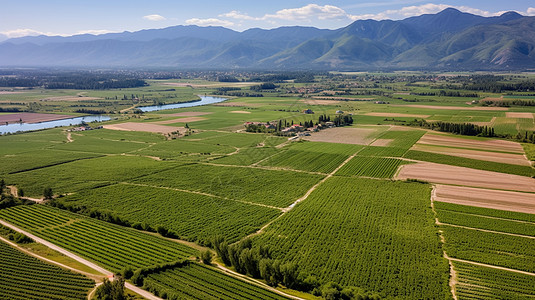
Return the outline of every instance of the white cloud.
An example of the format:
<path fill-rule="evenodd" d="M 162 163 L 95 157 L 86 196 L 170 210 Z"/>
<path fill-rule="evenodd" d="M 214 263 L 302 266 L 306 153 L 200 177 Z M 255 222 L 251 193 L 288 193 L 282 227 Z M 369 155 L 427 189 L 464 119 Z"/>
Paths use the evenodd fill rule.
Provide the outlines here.
<path fill-rule="evenodd" d="M 0 34 L 7 36 L 9 38 L 16 38 L 25 36 L 29 36 L 48 35 L 58 35 L 51 33 L 47 33 L 31 29 L 17 29 L 13 30 L 0 32 Z"/>
<path fill-rule="evenodd" d="M 142 17 L 143 19 L 151 21 L 162 21 L 166 20 L 166 18 L 160 15 L 156 14 L 151 14 L 153 15 L 147 15 Z"/>
<path fill-rule="evenodd" d="M 233 22 L 227 20 L 223 20 L 214 18 L 203 19 L 195 18 L 185 20 L 186 24 L 192 25 L 205 26 L 222 26 L 227 27 L 235 25 Z"/>
<path fill-rule="evenodd" d="M 533 7 L 529 7 L 527 10 L 527 15 L 531 16 L 535 16 L 535 8 Z"/>
<path fill-rule="evenodd" d="M 320 20 L 333 19 L 338 19 L 347 18 L 348 14 L 342 9 L 338 7 L 331 5 L 326 5 L 322 6 L 315 4 L 308 4 L 308 5 L 298 8 L 285 9 L 277 11 L 275 14 L 267 14 L 261 19 L 271 19 L 294 20 L 310 20 L 316 18 Z"/>
<path fill-rule="evenodd" d="M 75 34 L 90 34 L 97 35 L 111 33 L 115 32 L 117 31 L 103 30 L 81 30 L 83 31 L 79 31 Z"/>
<path fill-rule="evenodd" d="M 220 14 L 219 17 L 224 17 L 241 20 L 259 20 L 262 18 L 258 18 L 252 17 L 248 15 L 235 10 L 232 11 L 224 14 Z"/>

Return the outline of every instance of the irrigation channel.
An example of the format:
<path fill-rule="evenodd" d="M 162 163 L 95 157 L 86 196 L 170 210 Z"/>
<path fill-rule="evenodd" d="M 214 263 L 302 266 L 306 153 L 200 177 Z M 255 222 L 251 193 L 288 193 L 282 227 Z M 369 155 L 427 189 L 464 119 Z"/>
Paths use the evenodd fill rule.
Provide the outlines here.
<path fill-rule="evenodd" d="M 42 122 L 38 123 L 14 123 L 6 125 L 0 125 L 0 134 L 12 133 L 38 130 L 66 126 L 72 126 L 84 123 L 101 122 L 111 120 L 111 117 L 104 115 L 94 115 L 90 116 L 76 117 L 66 119 Z M 226 98 L 199 95 L 201 100 L 192 102 L 169 104 L 154 106 L 137 107 L 144 112 L 151 112 L 170 109 L 193 107 L 218 103 L 227 100 Z"/>

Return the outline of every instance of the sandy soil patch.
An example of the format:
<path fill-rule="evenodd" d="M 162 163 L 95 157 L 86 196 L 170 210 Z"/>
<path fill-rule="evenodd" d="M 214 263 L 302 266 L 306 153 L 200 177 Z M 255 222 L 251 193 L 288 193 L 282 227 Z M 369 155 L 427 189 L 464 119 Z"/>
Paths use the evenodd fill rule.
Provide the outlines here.
<path fill-rule="evenodd" d="M 199 121 L 206 120 L 206 118 L 200 117 L 185 117 L 187 118 L 182 118 L 169 120 L 153 122 L 151 123 L 158 124 L 165 124 L 182 123 L 186 123 Z"/>
<path fill-rule="evenodd" d="M 509 118 L 527 118 L 532 119 L 534 118 L 534 114 L 533 113 L 525 112 L 506 112 L 506 117 Z"/>
<path fill-rule="evenodd" d="M 384 147 L 389 145 L 393 140 L 394 139 L 378 139 L 374 141 L 370 146 L 380 146 Z"/>
<path fill-rule="evenodd" d="M 69 96 L 60 96 L 58 97 L 52 97 L 40 99 L 40 101 L 80 101 L 95 100 L 99 100 L 103 98 L 95 97 L 89 97 Z"/>
<path fill-rule="evenodd" d="M 167 114 L 163 116 L 184 117 L 194 117 L 199 116 L 212 114 L 212 112 L 181 112 L 179 113 Z"/>
<path fill-rule="evenodd" d="M 523 147 L 518 143 L 510 141 L 500 140 L 475 140 L 442 135 L 431 134 L 427 133 L 418 142 L 418 144 L 426 144 L 440 146 L 452 147 L 469 148 L 481 150 L 500 151 L 507 152 L 511 152 L 515 153 L 524 154 Z"/>
<path fill-rule="evenodd" d="M 252 112 L 244 111 L 230 111 L 230 113 L 243 114 L 249 114 Z"/>
<path fill-rule="evenodd" d="M 479 160 L 503 163 L 508 164 L 522 165 L 527 166 L 531 166 L 531 162 L 526 159 L 524 155 L 518 154 L 502 153 L 481 151 L 468 149 L 463 149 L 451 148 L 439 147 L 421 144 L 416 144 L 410 149 L 413 150 L 422 151 L 441 154 L 467 158 Z"/>
<path fill-rule="evenodd" d="M 387 117 L 402 117 L 421 118 L 428 118 L 431 116 L 429 115 L 412 114 L 396 113 L 386 113 L 376 112 L 373 112 L 369 113 L 364 114 L 368 116 Z"/>
<path fill-rule="evenodd" d="M 472 110 L 491 111 L 506 111 L 509 109 L 505 107 L 472 107 L 450 106 L 444 106 L 422 105 L 392 105 L 391 106 L 395 107 L 399 107 L 420 108 L 426 109 L 441 110 Z"/>
<path fill-rule="evenodd" d="M 0 91 L 0 95 L 4 95 L 17 94 L 22 94 L 26 92 L 14 91 Z"/>
<path fill-rule="evenodd" d="M 476 187 L 529 192 L 535 192 L 535 179 L 528 177 L 473 169 L 425 162 L 421 163 L 403 165 L 395 179 L 406 179 L 410 178 L 422 180 L 434 183 L 438 183 Z"/>
<path fill-rule="evenodd" d="M 213 104 L 214 106 L 229 107 L 258 107 L 262 105 L 263 104 L 258 103 L 254 103 L 238 102 L 226 102 L 222 103 Z"/>
<path fill-rule="evenodd" d="M 0 115 L 0 124 L 19 122 L 21 119 L 23 123 L 37 123 L 49 121 L 59 120 L 73 118 L 73 116 L 68 115 L 52 114 L 30 113 L 17 113 L 13 114 Z"/>
<path fill-rule="evenodd" d="M 124 123 L 109 125 L 104 125 L 104 128 L 113 130 L 132 131 L 137 131 L 157 133 L 161 133 L 165 134 L 177 131 L 184 132 L 187 130 L 183 127 L 176 127 L 160 125 L 155 124 L 151 123 L 140 123 L 130 122 L 128 123 Z"/>
<path fill-rule="evenodd" d="M 311 99 L 304 99 L 300 101 L 308 105 L 334 105 L 342 103 L 340 102 L 342 101 L 334 100 L 329 100 Z"/>
<path fill-rule="evenodd" d="M 340 127 L 336 128 L 331 128 L 319 131 L 303 138 L 305 140 L 320 142 L 328 142 L 335 143 L 352 144 L 367 145 L 373 141 L 376 130 L 371 128 L 347 128 Z"/>
<path fill-rule="evenodd" d="M 465 205 L 511 211 L 535 214 L 535 194 L 524 193 L 473 188 L 442 185 L 436 185 L 434 201 L 437 201 Z"/>

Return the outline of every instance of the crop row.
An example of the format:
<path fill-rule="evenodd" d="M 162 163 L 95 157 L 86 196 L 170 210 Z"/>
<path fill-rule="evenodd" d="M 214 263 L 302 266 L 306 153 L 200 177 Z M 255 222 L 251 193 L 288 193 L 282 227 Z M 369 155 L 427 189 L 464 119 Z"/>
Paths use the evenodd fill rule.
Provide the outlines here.
<path fill-rule="evenodd" d="M 149 275 L 144 281 L 144 288 L 161 296 L 165 294 L 168 299 L 238 299 L 286 299 L 285 297 L 254 285 L 234 278 L 224 274 L 209 267 L 194 263 L 190 263 L 185 266 L 168 270 L 158 273 Z"/>
<path fill-rule="evenodd" d="M 413 146 L 425 133 L 425 131 L 419 130 L 404 130 L 398 131 L 388 130 L 378 138 L 381 139 L 389 139 L 393 140 L 387 145 L 390 147 L 398 148 L 407 150 Z"/>
<path fill-rule="evenodd" d="M 292 210 L 271 224 L 264 233 L 253 239 L 253 244 L 268 246 L 274 251 L 274 257 L 283 261 L 297 263 L 302 271 L 315 275 L 320 282 L 334 281 L 343 286 L 358 286 L 370 291 L 375 291 L 385 296 L 415 299 L 445 298 L 447 294 L 448 266 L 442 256 L 442 252 L 429 203 L 430 193 L 429 186 L 420 184 L 357 178 L 334 177 L 327 180 L 312 193 L 307 200 L 299 204 Z"/>
<path fill-rule="evenodd" d="M 535 249 L 535 239 L 507 235 L 498 233 L 484 232 L 475 230 L 445 226 L 441 226 L 446 240 L 445 250 L 448 255 L 455 258 L 473 261 L 498 266 L 531 272 L 535 272 L 535 254 L 532 249 Z"/>
<path fill-rule="evenodd" d="M 392 158 L 372 157 L 356 156 L 352 159 L 337 172 L 336 175 L 349 176 L 359 176 L 381 178 L 390 178 L 395 175 L 396 171 L 403 162 L 402 160 Z"/>
<path fill-rule="evenodd" d="M 535 215 L 533 214 L 524 213 L 508 211 L 499 210 L 487 208 L 478 207 L 462 205 L 450 203 L 442 202 L 435 202 L 434 205 L 436 209 L 462 213 L 470 215 L 488 216 L 489 217 L 500 218 L 535 223 Z"/>
<path fill-rule="evenodd" d="M 535 298 L 535 276 L 526 275 L 508 271 L 454 261 L 453 263 L 458 281 L 456 285 L 456 294 L 459 299 L 529 299 Z"/>
<path fill-rule="evenodd" d="M 287 150 L 268 159 L 260 165 L 271 166 L 288 168 L 292 169 L 309 171 L 314 172 L 330 173 L 346 160 L 349 157 L 346 155 L 305 151 L 291 150 Z"/>
<path fill-rule="evenodd" d="M 272 219 L 279 215 L 280 211 L 276 209 L 203 195 L 166 189 L 122 184 L 118 184 L 101 188 L 86 191 L 62 198 L 60 202 L 69 207 L 85 207 L 110 212 L 131 224 L 138 223 L 146 223 L 155 229 L 160 225 L 171 231 L 182 239 L 194 241 L 208 241 L 215 235 L 220 235 L 233 242 L 257 230 Z"/>
<path fill-rule="evenodd" d="M 38 236 L 48 240 L 68 250 L 86 257 L 113 271 L 118 271 L 127 266 L 136 267 L 147 266 L 189 257 L 195 255 L 196 251 L 184 245 L 166 240 L 131 229 L 84 217 L 65 211 L 41 205 L 33 205 L 46 214 L 52 213 L 61 216 L 69 217 L 73 220 L 61 226 L 45 227 L 36 226 L 32 228 L 30 224 L 19 221 L 30 217 L 36 222 L 40 222 L 42 218 L 38 215 L 31 215 L 32 211 L 28 208 L 34 206 L 19 206 L 16 210 L 12 208 L 1 210 L 1 217 L 18 226 L 24 227 Z M 14 210 L 18 214 L 11 214 Z"/>
<path fill-rule="evenodd" d="M 1 299 L 85 299 L 88 292 L 94 285 L 94 281 L 79 274 L 74 273 L 46 263 L 23 253 L 2 242 L 0 242 L 0 276 Z"/>
<path fill-rule="evenodd" d="M 449 165 L 464 167 L 489 171 L 527 176 L 531 176 L 535 175 L 535 169 L 529 166 L 525 166 L 486 161 L 467 158 L 447 155 L 414 150 L 410 150 L 403 156 L 406 158 L 417 160 Z"/>
<path fill-rule="evenodd" d="M 266 170 L 250 168 L 193 164 L 174 168 L 169 170 L 138 178 L 129 182 L 201 192 L 243 201 L 263 204 L 280 207 L 286 207 L 304 194 L 307 190 L 324 177 L 323 175 L 308 174 L 299 172 L 280 170 Z"/>
<path fill-rule="evenodd" d="M 437 209 L 438 218 L 440 222 L 450 224 L 495 231 L 509 233 L 532 236 L 535 236 L 535 223 L 520 222 L 512 220 L 507 220 L 485 217 L 487 216 L 468 215 L 464 213 L 455 212 Z"/>

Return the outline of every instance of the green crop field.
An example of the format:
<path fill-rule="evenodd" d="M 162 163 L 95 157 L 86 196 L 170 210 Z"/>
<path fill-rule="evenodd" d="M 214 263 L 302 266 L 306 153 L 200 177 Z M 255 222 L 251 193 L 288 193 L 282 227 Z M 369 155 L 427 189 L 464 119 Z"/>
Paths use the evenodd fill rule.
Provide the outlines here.
<path fill-rule="evenodd" d="M 498 219 L 486 216 L 469 215 L 465 213 L 454 212 L 445 210 L 437 210 L 438 217 L 440 222 L 450 224 L 469 227 L 495 231 L 509 233 L 531 236 L 535 236 L 535 223 L 530 223 L 523 221 L 508 220 Z"/>
<path fill-rule="evenodd" d="M 166 295 L 167 299 L 227 299 L 231 300 L 238 299 L 288 299 L 279 294 L 266 290 L 250 283 L 245 282 L 223 274 L 210 267 L 194 263 L 190 263 L 183 266 L 148 275 L 144 280 L 144 288 L 161 296 Z"/>
<path fill-rule="evenodd" d="M 535 175 L 535 171 L 534 167 L 500 163 L 496 162 L 479 160 L 461 157 L 447 155 L 413 150 L 409 150 L 403 157 L 410 159 L 433 162 L 436 163 L 451 165 L 476 169 L 512 174 L 531 177 Z"/>
<path fill-rule="evenodd" d="M 441 226 L 446 241 L 445 250 L 448 255 L 455 258 L 473 261 L 498 266 L 531 272 L 535 272 L 535 254 L 532 250 L 535 249 L 535 239 L 523 237 L 507 235 L 499 233 L 485 232 L 469 229 L 459 228 L 447 226 Z"/>
<path fill-rule="evenodd" d="M 392 158 L 372 157 L 368 157 L 356 156 L 345 165 L 341 169 L 336 172 L 336 175 L 347 176 L 358 176 L 380 178 L 392 178 L 395 174 L 400 165 L 406 163 L 403 161 L 398 159 Z"/>
<path fill-rule="evenodd" d="M 482 216 L 486 216 L 490 217 L 507 219 L 512 220 L 522 221 L 530 223 L 535 223 L 535 215 L 533 214 L 524 213 L 508 211 L 499 210 L 479 207 L 470 206 L 448 203 L 435 201 L 434 203 L 435 209 L 440 210 L 446 211 L 457 212 L 471 215 Z"/>
<path fill-rule="evenodd" d="M 211 161 L 213 163 L 219 164 L 236 165 L 248 166 L 254 164 L 283 151 L 273 147 L 254 147 L 252 148 L 244 148 L 240 149 L 237 153 L 220 157 Z"/>
<path fill-rule="evenodd" d="M 324 175 L 308 174 L 290 171 L 266 170 L 251 168 L 231 167 L 197 164 L 192 164 L 173 168 L 168 170 L 136 178 L 130 182 L 207 193 L 232 199 L 281 207 L 287 206 L 303 195 L 311 187 L 321 179 Z"/>
<path fill-rule="evenodd" d="M 408 183 L 349 178 L 331 178 L 314 191 L 307 200 L 269 226 L 263 234 L 254 239 L 254 244 L 269 245 L 273 250 L 275 256 L 284 260 L 296 262 L 305 271 L 315 275 L 322 281 L 335 281 L 347 286 L 355 286 L 379 292 L 384 296 L 412 299 L 437 298 L 446 298 L 447 293 L 448 267 L 443 257 L 429 202 L 430 188 L 426 185 L 415 183 Z"/>
<path fill-rule="evenodd" d="M 14 184 L 24 189 L 27 195 L 37 196 L 41 196 L 45 187 L 51 187 L 55 193 L 68 193 L 118 181 L 123 181 L 158 172 L 178 166 L 174 163 L 156 161 L 149 158 L 126 156 L 107 156 L 99 158 L 82 160 L 30 171 L 7 175 L 5 178 L 6 182 Z"/>
<path fill-rule="evenodd" d="M 0 241 L 0 298 L 5 299 L 18 299 L 22 300 L 33 299 L 86 299 L 90 289 L 94 287 L 95 283 L 94 281 L 84 276 L 44 262 L 17 250 L 4 242 Z"/>
<path fill-rule="evenodd" d="M 349 157 L 345 155 L 326 153 L 290 150 L 289 150 L 273 156 L 264 161 L 259 165 L 278 167 L 299 170 L 314 172 L 329 173 L 331 172 Z"/>
<path fill-rule="evenodd" d="M 279 210 L 266 207 L 192 193 L 150 187 L 119 184 L 86 191 L 63 198 L 60 202 L 69 207 L 85 207 L 106 212 L 110 212 L 131 223 L 145 223 L 154 228 L 162 226 L 178 235 L 181 239 L 203 242 L 207 242 L 215 235 L 220 235 L 233 242 L 245 236 L 258 230 L 261 226 L 280 214 Z"/>
<path fill-rule="evenodd" d="M 496 269 L 459 262 L 453 262 L 457 277 L 459 281 L 456 286 L 456 293 L 459 299 L 531 299 L 535 298 L 535 276 L 526 275 L 503 270 Z"/>
<path fill-rule="evenodd" d="M 67 211 L 42 205 L 33 205 L 29 206 L 21 206 L 0 210 L 0 218 L 29 231 L 36 235 L 84 257 L 104 267 L 116 272 L 128 266 L 135 268 L 147 266 L 165 262 L 170 262 L 196 255 L 197 251 L 181 244 L 169 241 L 131 229 L 71 213 Z"/>

